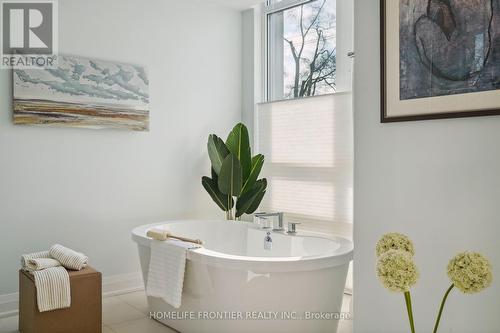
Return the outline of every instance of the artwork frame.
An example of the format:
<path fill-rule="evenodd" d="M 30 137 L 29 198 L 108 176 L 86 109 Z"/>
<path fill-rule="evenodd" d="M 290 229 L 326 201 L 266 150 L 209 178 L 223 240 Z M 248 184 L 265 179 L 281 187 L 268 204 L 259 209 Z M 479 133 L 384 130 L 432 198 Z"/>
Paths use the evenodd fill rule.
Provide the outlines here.
<path fill-rule="evenodd" d="M 142 65 L 70 55 L 59 55 L 57 66 L 53 68 L 35 69 L 12 69 L 13 124 L 23 126 L 36 126 L 93 129 L 112 129 L 148 132 L 150 127 L 150 103 L 148 69 Z"/>
<path fill-rule="evenodd" d="M 407 100 L 401 100 L 401 68 L 402 64 L 401 55 L 400 35 L 397 31 L 394 38 L 394 24 L 397 20 L 396 30 L 401 31 L 400 22 L 400 11 L 399 6 L 401 1 L 389 0 L 380 0 L 380 35 L 381 101 L 381 111 L 380 115 L 381 123 L 427 120 L 500 115 L 500 87 L 492 90 L 420 97 Z M 500 54 L 498 49 L 500 34 L 496 34 L 496 55 Z M 498 12 L 494 12 L 492 7 L 492 16 L 499 17 Z M 490 48 L 495 47 L 495 44 L 490 44 Z M 495 9 L 500 12 L 500 7 Z M 392 36 L 387 34 L 392 31 Z M 417 1 L 428 1 L 426 0 L 413 0 Z M 432 86 L 432 82 L 427 85 Z"/>

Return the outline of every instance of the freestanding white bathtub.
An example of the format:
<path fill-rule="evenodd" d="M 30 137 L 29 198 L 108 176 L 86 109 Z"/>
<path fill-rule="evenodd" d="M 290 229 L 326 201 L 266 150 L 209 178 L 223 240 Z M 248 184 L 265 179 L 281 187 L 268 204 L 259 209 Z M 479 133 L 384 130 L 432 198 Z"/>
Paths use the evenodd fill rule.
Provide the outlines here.
<path fill-rule="evenodd" d="M 263 230 L 251 223 L 235 221 L 173 221 L 137 227 L 132 231 L 132 238 L 138 245 L 143 277 L 147 282 L 150 256 L 150 240 L 145 233 L 151 228 L 168 228 L 173 234 L 204 240 L 204 248 L 189 250 L 182 299 L 182 306 L 177 310 L 159 298 L 148 297 L 150 316 L 170 327 L 184 333 L 286 332 L 314 333 L 319 332 L 336 332 L 349 263 L 352 259 L 353 243 L 343 238 L 323 238 L 300 232 L 293 236 L 283 233 L 272 233 L 272 250 L 264 249 L 264 239 L 268 230 Z"/>

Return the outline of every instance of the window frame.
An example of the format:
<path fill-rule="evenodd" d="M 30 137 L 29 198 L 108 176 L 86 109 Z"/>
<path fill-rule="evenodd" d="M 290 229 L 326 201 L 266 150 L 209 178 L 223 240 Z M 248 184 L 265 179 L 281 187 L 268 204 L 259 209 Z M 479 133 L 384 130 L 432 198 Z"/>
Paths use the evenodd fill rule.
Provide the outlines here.
<path fill-rule="evenodd" d="M 270 52 L 269 23 L 269 18 L 272 14 L 315 1 L 316 0 L 283 0 L 276 2 L 278 0 L 268 0 L 256 7 L 255 16 L 256 50 L 256 60 L 255 64 L 260 76 L 255 82 L 255 87 L 257 93 L 255 103 L 275 102 L 283 100 L 300 99 L 300 98 L 273 98 L 269 84 L 271 83 L 270 70 L 270 57 L 268 56 Z M 307 98 L 344 92 L 352 92 L 352 75 L 354 55 L 354 20 L 351 0 L 336 0 L 336 13 L 337 17 L 336 28 L 336 51 L 337 57 L 336 90 L 333 92 L 319 95 L 303 97 L 302 98 Z M 275 90 L 280 83 L 280 91 L 282 81 L 275 83 Z"/>
<path fill-rule="evenodd" d="M 278 2 L 275 1 L 277 0 L 267 0 L 263 5 L 263 9 L 262 14 L 267 15 L 277 12 L 292 8 L 309 2 L 316 1 L 314 0 L 282 0 Z"/>
<path fill-rule="evenodd" d="M 271 42 L 269 25 L 271 16 L 273 14 L 311 2 L 316 0 L 282 0 L 278 2 L 275 0 L 268 0 L 261 4 L 261 57 L 262 61 L 261 90 L 262 102 L 269 102 L 283 100 L 288 100 L 284 98 L 276 99 L 272 98 L 272 91 L 269 85 L 271 76 L 270 69 L 270 62 L 272 61 L 270 58 L 270 42 Z M 276 85 L 281 82 L 275 82 L 273 83 Z M 273 76 L 277 77 L 276 72 Z"/>

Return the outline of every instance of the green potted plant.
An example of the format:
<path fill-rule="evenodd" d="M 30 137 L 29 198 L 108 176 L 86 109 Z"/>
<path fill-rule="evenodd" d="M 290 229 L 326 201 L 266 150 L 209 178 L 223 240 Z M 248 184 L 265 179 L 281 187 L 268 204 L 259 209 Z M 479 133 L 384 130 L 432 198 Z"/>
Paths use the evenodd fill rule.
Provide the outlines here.
<path fill-rule="evenodd" d="M 238 123 L 233 129 L 228 136 L 226 142 L 214 134 L 209 134 L 207 146 L 208 152 L 211 163 L 211 177 L 206 176 L 202 177 L 202 185 L 214 201 L 222 210 L 226 212 L 226 219 L 231 220 L 236 219 L 240 219 L 243 214 L 251 214 L 257 210 L 266 192 L 267 186 L 267 180 L 258 178 L 264 162 L 264 157 L 261 153 L 252 157 L 250 148 L 248 130 L 244 124 Z"/>

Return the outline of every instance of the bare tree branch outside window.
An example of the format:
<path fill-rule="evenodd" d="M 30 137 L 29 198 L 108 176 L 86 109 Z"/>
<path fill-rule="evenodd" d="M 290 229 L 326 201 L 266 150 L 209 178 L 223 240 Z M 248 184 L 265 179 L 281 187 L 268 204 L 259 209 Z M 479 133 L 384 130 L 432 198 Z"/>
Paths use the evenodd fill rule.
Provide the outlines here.
<path fill-rule="evenodd" d="M 316 0 L 284 11 L 284 94 L 284 98 L 298 98 L 335 92 L 336 64 L 336 38 L 335 33 L 336 27 L 335 0 Z"/>

